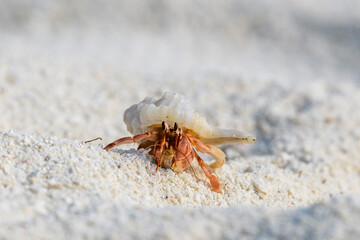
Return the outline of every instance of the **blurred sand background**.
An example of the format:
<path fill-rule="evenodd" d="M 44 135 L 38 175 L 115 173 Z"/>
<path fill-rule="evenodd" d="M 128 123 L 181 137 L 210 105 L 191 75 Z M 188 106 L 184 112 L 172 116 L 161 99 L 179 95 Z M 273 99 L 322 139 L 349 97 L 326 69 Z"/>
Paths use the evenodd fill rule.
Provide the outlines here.
<path fill-rule="evenodd" d="M 0 18 L 0 239 L 255 239 L 358 239 L 360 232 L 360 87 L 360 2 L 356 0 L 334 1 L 226 1 L 88 1 L 1 0 Z M 135 145 L 128 145 L 107 153 L 100 147 L 118 138 L 129 135 L 122 119 L 124 109 L 148 96 L 160 97 L 164 91 L 175 91 L 186 96 L 196 110 L 214 126 L 241 129 L 254 133 L 258 141 L 250 146 L 221 146 L 229 158 L 224 167 L 216 171 L 224 190 L 222 195 L 211 192 L 204 181 L 198 180 L 190 170 L 178 174 L 162 168 L 155 174 L 155 163 L 146 153 L 134 151 Z M 81 141 L 102 136 L 103 141 L 85 144 Z M 198 178 L 204 179 L 200 170 L 194 165 Z"/>

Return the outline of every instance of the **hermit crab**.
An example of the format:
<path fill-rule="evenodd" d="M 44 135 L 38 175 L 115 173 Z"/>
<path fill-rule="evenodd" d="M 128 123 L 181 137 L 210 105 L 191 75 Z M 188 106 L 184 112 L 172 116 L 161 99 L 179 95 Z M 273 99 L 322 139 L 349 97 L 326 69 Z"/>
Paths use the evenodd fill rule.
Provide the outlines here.
<path fill-rule="evenodd" d="M 148 97 L 139 103 L 133 105 L 125 111 L 124 118 L 128 131 L 134 135 L 133 137 L 127 137 L 121 138 L 107 145 L 104 149 L 107 151 L 120 144 L 139 143 L 138 149 L 150 149 L 148 153 L 155 157 L 157 163 L 156 172 L 159 167 L 170 168 L 176 172 L 180 172 L 189 167 L 194 158 L 195 158 L 209 180 L 212 191 L 220 193 L 222 192 L 221 184 L 210 168 L 214 169 L 222 167 L 226 160 L 224 152 L 214 145 L 241 143 L 251 143 L 255 142 L 256 137 L 246 132 L 235 130 L 223 129 L 212 127 L 207 123 L 205 118 L 201 116 L 192 109 L 185 97 L 179 94 L 170 92 L 166 92 L 160 99 L 157 99 Z M 216 160 L 208 165 L 202 159 L 197 152 L 205 153 L 210 155 Z"/>

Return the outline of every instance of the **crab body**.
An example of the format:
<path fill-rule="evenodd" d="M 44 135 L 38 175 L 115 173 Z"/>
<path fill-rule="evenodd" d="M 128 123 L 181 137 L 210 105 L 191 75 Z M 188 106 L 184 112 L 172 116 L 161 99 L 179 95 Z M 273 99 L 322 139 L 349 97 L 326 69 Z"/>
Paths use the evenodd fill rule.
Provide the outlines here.
<path fill-rule="evenodd" d="M 186 169 L 195 158 L 206 176 L 210 181 L 211 189 L 216 192 L 222 193 L 221 185 L 216 176 L 212 174 L 209 166 L 214 169 L 222 167 L 225 162 L 225 156 L 224 152 L 215 146 L 220 144 L 243 143 L 251 143 L 255 142 L 255 136 L 245 132 L 236 130 L 230 130 L 211 127 L 206 121 L 207 120 L 194 111 L 184 97 L 176 93 L 166 92 L 160 99 L 146 98 L 138 104 L 133 105 L 124 112 L 124 120 L 128 129 L 135 136 L 129 137 L 121 138 L 106 146 L 104 150 L 109 150 L 118 145 L 127 143 L 138 142 L 139 148 L 152 149 L 148 152 L 154 156 L 157 162 L 157 170 L 159 166 L 166 168 L 172 168 L 173 171 L 180 172 Z M 206 153 L 214 157 L 215 161 L 208 166 L 200 157 L 196 152 Z"/>

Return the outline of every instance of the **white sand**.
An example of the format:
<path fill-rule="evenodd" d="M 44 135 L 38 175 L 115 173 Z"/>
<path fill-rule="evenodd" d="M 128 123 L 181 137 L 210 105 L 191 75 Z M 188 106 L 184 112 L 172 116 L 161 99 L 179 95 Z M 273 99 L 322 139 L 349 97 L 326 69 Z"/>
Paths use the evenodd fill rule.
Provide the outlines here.
<path fill-rule="evenodd" d="M 19 1 L 4 1 L 0 13 L 0 24 L 3 30 L 0 45 L 0 239 L 134 239 L 138 238 L 149 239 L 271 239 L 357 239 L 360 234 L 360 104 L 359 72 L 357 64 L 360 60 L 357 40 L 360 35 L 355 26 L 360 23 L 355 7 L 293 2 L 277 1 L 277 7 L 267 6 L 266 1 L 253 5 L 242 2 L 212 5 L 205 1 L 197 1 L 203 12 L 192 12 L 192 1 L 147 5 L 134 1 L 120 3 L 110 1 L 105 5 L 96 1 L 89 3 L 74 0 L 70 3 L 39 1 L 34 6 Z M 102 146 L 120 137 L 129 135 L 122 120 L 124 109 L 148 96 L 159 96 L 166 90 L 176 91 L 185 95 L 197 110 L 214 126 L 243 129 L 257 135 L 256 144 L 220 146 L 227 154 L 228 162 L 215 172 L 224 188 L 224 195 L 211 192 L 199 167 L 194 163 L 195 176 L 190 169 L 180 174 L 162 168 L 155 174 L 155 163 L 147 153 L 135 151 L 136 145 L 123 146 L 106 153 Z M 104 140 L 86 144 L 81 142 L 99 136 Z"/>
<path fill-rule="evenodd" d="M 197 181 L 190 172 L 176 174 L 169 170 L 160 169 L 156 174 L 154 170 L 155 166 L 146 154 L 140 154 L 133 150 L 106 152 L 96 145 L 90 145 L 75 141 L 58 139 L 54 137 L 44 138 L 38 135 L 24 135 L 8 132 L 1 134 L 0 189 L 1 189 L 0 210 L 2 215 L 0 236 L 7 238 L 48 238 L 52 236 L 58 238 L 108 238 L 165 238 L 182 239 L 186 236 L 194 238 L 243 238 L 259 236 L 265 238 L 292 237 L 296 236 L 303 239 L 332 237 L 349 239 L 359 234 L 357 226 L 360 220 L 360 207 L 359 196 L 339 197 L 343 194 L 347 195 L 359 185 L 359 168 L 353 169 L 348 165 L 341 170 L 323 166 L 299 174 L 283 168 L 269 158 L 262 159 L 251 157 L 247 160 L 232 161 L 217 172 L 224 189 L 224 194 L 212 193 L 202 181 Z M 266 206 L 282 208 L 303 206 L 319 201 L 323 202 L 303 209 L 291 210 L 275 210 Z M 330 195 L 335 195 L 336 199 L 325 201 Z M 249 207 L 258 204 L 261 208 Z M 221 208 L 206 208 L 220 206 Z"/>

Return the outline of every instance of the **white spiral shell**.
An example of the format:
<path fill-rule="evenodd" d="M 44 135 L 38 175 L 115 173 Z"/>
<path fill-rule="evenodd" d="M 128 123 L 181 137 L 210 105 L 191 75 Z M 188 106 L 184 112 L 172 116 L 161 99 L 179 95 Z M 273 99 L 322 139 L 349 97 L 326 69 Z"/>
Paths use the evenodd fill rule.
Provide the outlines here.
<path fill-rule="evenodd" d="M 171 92 L 167 92 L 159 99 L 147 97 L 139 103 L 133 105 L 124 112 L 124 122 L 126 123 L 128 131 L 135 135 L 151 130 L 159 130 L 163 121 L 167 122 L 171 127 L 176 122 L 183 131 L 196 137 L 206 144 L 217 145 L 221 144 L 244 143 L 251 143 L 255 142 L 255 136 L 251 134 L 242 131 L 229 129 L 224 129 L 212 127 L 207 123 L 205 118 L 201 116 L 192 109 L 185 97 L 179 94 Z"/>

